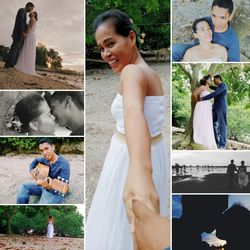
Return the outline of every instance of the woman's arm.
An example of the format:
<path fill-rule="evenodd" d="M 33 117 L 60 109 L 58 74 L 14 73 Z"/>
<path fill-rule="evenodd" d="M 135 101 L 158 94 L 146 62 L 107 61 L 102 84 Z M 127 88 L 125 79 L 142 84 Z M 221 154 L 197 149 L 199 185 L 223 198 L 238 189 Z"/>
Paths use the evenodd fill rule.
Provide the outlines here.
<path fill-rule="evenodd" d="M 129 159 L 130 164 L 124 191 L 124 200 L 128 217 L 133 227 L 134 217 L 132 210 L 132 202 L 135 197 L 142 202 L 148 207 L 154 211 L 159 212 L 159 203 L 158 196 L 153 183 L 152 177 L 151 154 L 151 138 L 144 114 L 144 100 L 147 93 L 147 81 L 144 73 L 142 69 L 135 65 L 128 65 L 123 70 L 121 76 L 121 87 L 124 103 L 125 134 L 128 147 Z"/>
<path fill-rule="evenodd" d="M 192 96 L 192 102 L 195 103 L 199 100 L 199 95 L 201 92 L 202 91 L 203 91 L 205 87 L 203 86 L 204 85 L 200 86 L 193 91 Z"/>

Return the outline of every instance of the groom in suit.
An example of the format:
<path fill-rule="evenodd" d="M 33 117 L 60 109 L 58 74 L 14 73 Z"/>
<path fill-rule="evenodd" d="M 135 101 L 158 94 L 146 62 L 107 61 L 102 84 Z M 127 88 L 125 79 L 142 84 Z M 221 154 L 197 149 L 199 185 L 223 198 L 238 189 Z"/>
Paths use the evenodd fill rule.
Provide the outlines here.
<path fill-rule="evenodd" d="M 214 92 L 200 99 L 201 101 L 206 100 L 208 100 L 214 98 L 213 110 L 213 123 L 215 139 L 219 149 L 224 149 L 226 148 L 227 140 L 227 86 L 226 84 L 222 82 L 222 79 L 220 75 L 215 75 L 214 78 L 214 82 L 217 86 L 218 87 L 212 86 L 209 87 L 214 90 L 216 90 Z"/>
<path fill-rule="evenodd" d="M 28 2 L 25 7 L 26 8 L 20 8 L 17 13 L 14 27 L 12 35 L 13 41 L 9 51 L 7 59 L 4 67 L 7 68 L 13 68 L 14 66 L 17 62 L 19 53 L 23 45 L 24 39 L 26 35 L 27 26 L 26 21 L 26 14 L 27 12 L 31 12 L 34 8 L 34 4 L 30 2 Z"/>

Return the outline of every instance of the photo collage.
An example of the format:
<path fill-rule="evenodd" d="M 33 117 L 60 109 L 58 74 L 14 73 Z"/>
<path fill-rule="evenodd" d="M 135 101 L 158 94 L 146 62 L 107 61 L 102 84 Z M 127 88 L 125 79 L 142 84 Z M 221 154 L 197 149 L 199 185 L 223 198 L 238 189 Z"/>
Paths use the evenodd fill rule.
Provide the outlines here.
<path fill-rule="evenodd" d="M 248 224 L 250 224 L 250 2 L 246 0 L 140 0 L 136 1 L 78 0 L 34 0 L 30 2 L 23 0 L 0 1 L 2 21 L 0 25 L 0 175 L 0 249 L 27 250 L 171 250 L 245 250 L 250 248 Z"/>

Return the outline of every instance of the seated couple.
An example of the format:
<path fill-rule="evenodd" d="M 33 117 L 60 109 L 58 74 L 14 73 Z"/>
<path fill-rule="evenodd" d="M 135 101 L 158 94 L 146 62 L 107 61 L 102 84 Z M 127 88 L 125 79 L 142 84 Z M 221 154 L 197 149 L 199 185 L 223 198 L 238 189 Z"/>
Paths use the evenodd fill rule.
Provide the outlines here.
<path fill-rule="evenodd" d="M 56 154 L 55 150 L 55 146 L 52 142 L 50 138 L 41 138 L 38 142 L 39 147 L 42 157 L 34 159 L 30 165 L 29 171 L 34 181 L 32 182 L 23 183 L 20 188 L 17 197 L 17 204 L 28 204 L 29 202 L 30 196 L 36 196 L 40 197 L 38 204 L 59 204 L 63 202 L 65 196 L 68 192 L 69 185 L 70 171 L 70 164 L 63 156 Z"/>
<path fill-rule="evenodd" d="M 11 119 L 6 122 L 6 126 L 10 129 L 14 129 L 20 133 L 24 133 L 28 135 L 55 135 L 57 131 L 55 130 L 60 130 L 60 127 L 69 129 L 71 131 L 71 135 L 84 135 L 84 103 L 83 92 L 77 91 L 57 91 L 50 95 L 48 91 L 44 96 L 38 93 L 33 93 L 26 96 L 17 102 L 14 108 L 13 115 L 9 118 Z"/>
<path fill-rule="evenodd" d="M 191 62 L 224 62 L 228 61 L 235 62 L 240 61 L 240 47 L 239 40 L 237 34 L 230 25 L 230 21 L 232 20 L 233 16 L 233 10 L 234 6 L 232 0 L 214 0 L 212 4 L 211 11 L 211 17 L 207 17 L 201 18 L 195 20 L 192 26 L 195 38 L 195 42 L 192 44 L 173 44 L 172 50 L 172 59 L 174 62 L 178 61 Z"/>

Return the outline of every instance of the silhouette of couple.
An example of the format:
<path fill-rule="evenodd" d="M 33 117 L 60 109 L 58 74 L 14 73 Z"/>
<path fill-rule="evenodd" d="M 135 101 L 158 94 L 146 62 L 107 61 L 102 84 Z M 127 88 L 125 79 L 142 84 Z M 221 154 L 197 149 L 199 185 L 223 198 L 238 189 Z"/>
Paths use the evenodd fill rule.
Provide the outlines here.
<path fill-rule="evenodd" d="M 234 186 L 234 179 L 235 173 L 238 173 L 238 185 L 240 189 L 246 188 L 249 182 L 249 179 L 246 166 L 244 161 L 241 161 L 241 165 L 237 168 L 235 164 L 234 165 L 234 160 L 232 159 L 230 164 L 228 165 L 227 172 L 229 179 L 229 188 L 233 188 Z"/>
<path fill-rule="evenodd" d="M 228 209 L 228 195 L 219 195 L 215 196 L 209 195 L 182 195 L 182 215 L 180 219 L 173 219 L 172 226 L 172 242 L 173 250 L 181 250 L 190 249 L 195 250 L 216 249 L 209 246 L 208 242 L 202 242 L 201 234 L 204 232 L 211 233 L 216 229 L 216 236 L 220 239 L 227 241 L 227 242 L 223 249 L 226 250 L 244 250 L 249 249 L 250 223 L 250 211 L 241 205 L 234 205 Z"/>

